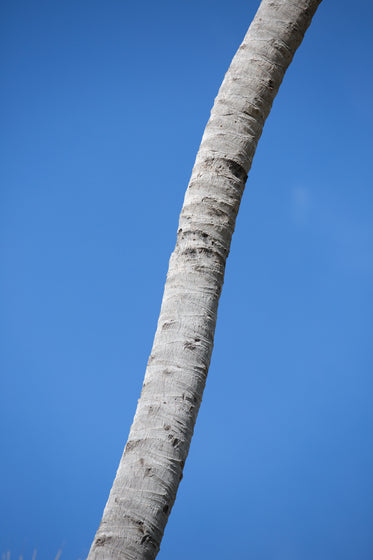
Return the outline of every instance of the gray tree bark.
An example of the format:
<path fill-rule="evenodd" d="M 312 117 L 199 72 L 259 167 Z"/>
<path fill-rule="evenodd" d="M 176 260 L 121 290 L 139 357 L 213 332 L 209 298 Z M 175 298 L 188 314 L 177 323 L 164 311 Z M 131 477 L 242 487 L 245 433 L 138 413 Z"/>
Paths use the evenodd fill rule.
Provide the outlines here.
<path fill-rule="evenodd" d="M 167 520 L 174 502 L 188 452 L 211 358 L 219 297 L 222 289 L 225 267 L 236 219 L 248 172 L 265 122 L 284 75 L 302 39 L 321 0 L 263 0 L 251 25 L 229 68 L 218 94 L 203 136 L 181 212 L 175 250 L 171 256 L 157 330 L 133 424 L 101 522 L 87 560 L 152 560 L 157 555 Z"/>

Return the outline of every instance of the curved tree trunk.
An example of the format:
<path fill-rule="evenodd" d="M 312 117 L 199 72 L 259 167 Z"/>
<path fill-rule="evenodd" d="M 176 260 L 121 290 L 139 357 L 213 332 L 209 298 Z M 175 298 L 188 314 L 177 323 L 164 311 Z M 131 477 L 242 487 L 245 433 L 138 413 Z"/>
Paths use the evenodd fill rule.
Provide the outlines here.
<path fill-rule="evenodd" d="M 218 303 L 223 283 L 225 266 L 241 198 L 257 144 L 274 99 L 286 71 L 321 0 L 263 0 L 254 19 L 225 76 L 206 127 L 181 212 L 176 247 L 171 257 L 154 345 L 149 359 L 142 391 L 128 441 L 98 530 L 87 560 L 152 560 L 158 552 L 166 523 L 174 502 L 188 452 L 209 366 L 213 345 Z"/>

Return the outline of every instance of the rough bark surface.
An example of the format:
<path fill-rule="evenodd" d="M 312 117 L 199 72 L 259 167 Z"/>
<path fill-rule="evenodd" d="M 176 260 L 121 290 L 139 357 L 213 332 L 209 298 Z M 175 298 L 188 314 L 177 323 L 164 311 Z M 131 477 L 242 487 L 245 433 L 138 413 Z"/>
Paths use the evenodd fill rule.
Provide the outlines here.
<path fill-rule="evenodd" d="M 212 351 L 218 303 L 223 283 L 225 266 L 241 198 L 257 144 L 274 99 L 286 71 L 321 0 L 263 0 L 251 25 L 229 68 L 215 101 L 196 160 L 181 212 L 176 246 L 171 258 L 156 334 L 133 424 L 101 522 L 87 560 L 150 560 L 155 558 L 180 482 L 204 388 Z"/>

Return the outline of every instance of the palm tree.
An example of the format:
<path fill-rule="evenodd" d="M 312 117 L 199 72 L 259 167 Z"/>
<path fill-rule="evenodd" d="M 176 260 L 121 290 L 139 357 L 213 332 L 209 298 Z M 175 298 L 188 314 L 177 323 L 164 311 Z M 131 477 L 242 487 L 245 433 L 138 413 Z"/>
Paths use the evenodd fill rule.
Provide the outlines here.
<path fill-rule="evenodd" d="M 225 266 L 241 198 L 258 141 L 283 77 L 302 39 L 321 0 L 263 0 L 251 25 L 228 70 L 215 101 L 196 159 L 180 216 L 176 247 L 171 257 L 155 339 L 147 367 L 141 395 L 131 430 L 101 522 L 87 560 L 119 559 L 152 560 L 158 552 L 165 526 L 174 502 L 188 452 L 211 358 L 219 298 L 223 285 Z"/>

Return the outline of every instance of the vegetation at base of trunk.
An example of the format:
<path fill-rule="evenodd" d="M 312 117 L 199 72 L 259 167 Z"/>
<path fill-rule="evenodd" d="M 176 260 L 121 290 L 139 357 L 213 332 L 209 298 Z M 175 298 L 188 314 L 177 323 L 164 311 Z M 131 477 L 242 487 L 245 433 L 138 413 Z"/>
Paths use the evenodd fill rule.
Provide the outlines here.
<path fill-rule="evenodd" d="M 1 560 L 14 560 L 12 559 L 21 560 L 27 560 L 25 556 L 21 554 L 17 556 L 13 556 L 10 551 L 8 551 L 1 554 Z M 55 555 L 54 560 L 60 560 L 61 557 L 63 552 L 62 548 L 60 548 L 57 552 L 56 557 Z M 31 560 L 37 560 L 37 549 L 34 549 Z M 78 558 L 78 560 L 85 560 L 85 558 Z"/>

